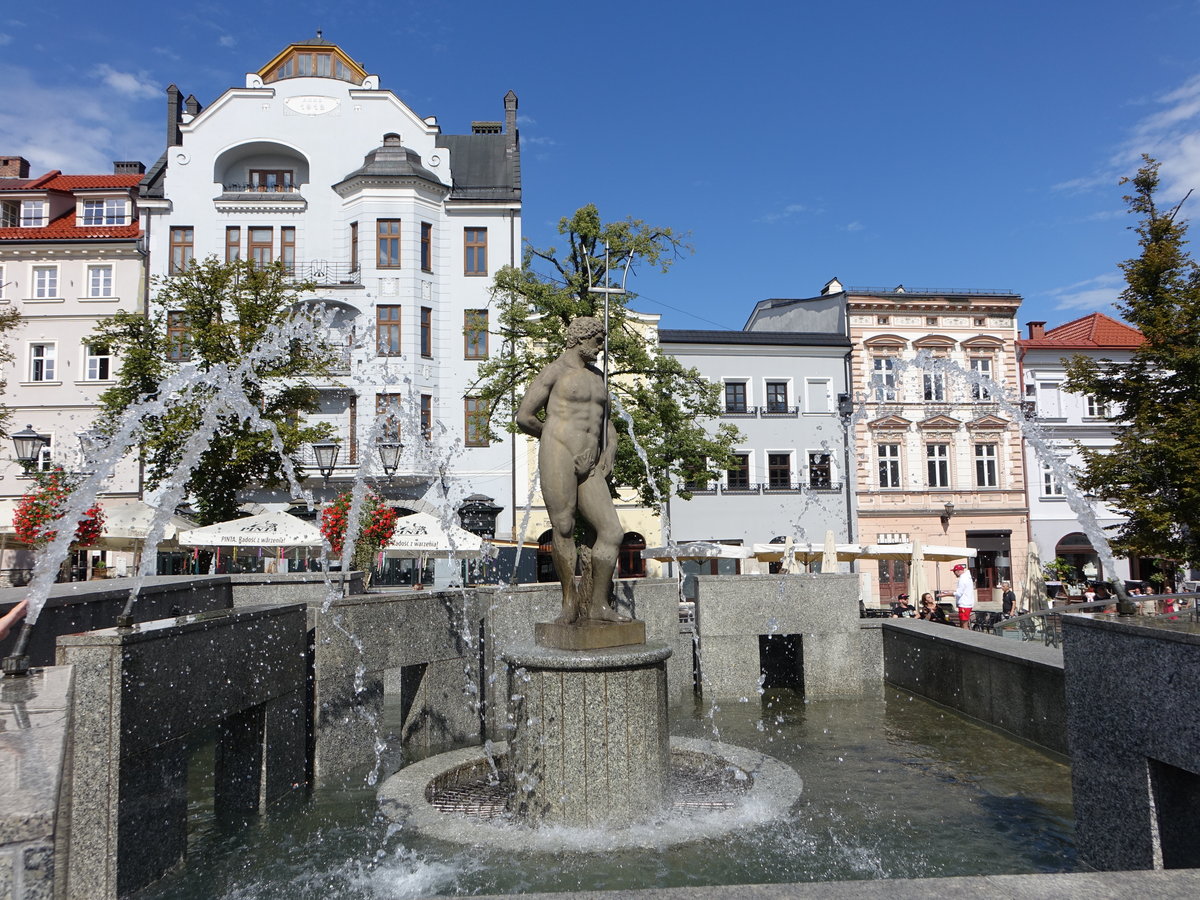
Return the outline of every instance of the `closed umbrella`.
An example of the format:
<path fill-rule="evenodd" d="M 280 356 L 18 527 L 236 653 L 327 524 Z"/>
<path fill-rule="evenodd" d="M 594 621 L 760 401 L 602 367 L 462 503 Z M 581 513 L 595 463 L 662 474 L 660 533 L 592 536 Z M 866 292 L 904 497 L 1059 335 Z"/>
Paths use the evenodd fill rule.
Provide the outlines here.
<path fill-rule="evenodd" d="M 929 590 L 924 568 L 925 556 L 919 537 L 913 537 L 911 544 L 911 555 L 909 565 L 909 579 L 908 584 L 910 596 L 910 601 L 919 611 L 921 596 Z"/>
<path fill-rule="evenodd" d="M 1023 610 L 1038 611 L 1048 608 L 1043 566 L 1037 544 L 1032 539 L 1028 544 L 1028 550 L 1026 558 L 1026 570 L 1021 585 L 1020 605 Z"/>
<path fill-rule="evenodd" d="M 827 530 L 825 536 L 825 541 L 821 561 L 821 569 L 822 573 L 836 573 L 838 570 L 838 549 L 835 536 L 833 530 Z"/>

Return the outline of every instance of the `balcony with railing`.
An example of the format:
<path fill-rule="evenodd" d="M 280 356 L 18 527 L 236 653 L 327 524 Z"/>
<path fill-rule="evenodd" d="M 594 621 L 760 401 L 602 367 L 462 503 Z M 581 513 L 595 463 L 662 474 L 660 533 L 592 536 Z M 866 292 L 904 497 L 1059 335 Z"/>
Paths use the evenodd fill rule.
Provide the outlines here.
<path fill-rule="evenodd" d="M 735 404 L 727 404 L 721 412 L 721 416 L 725 418 L 758 418 L 758 407 Z"/>
<path fill-rule="evenodd" d="M 759 415 L 763 418 L 797 418 L 799 409 L 797 406 L 788 406 L 785 404 L 769 404 L 759 408 Z"/>
<path fill-rule="evenodd" d="M 789 493 L 801 493 L 805 486 L 801 483 L 786 481 L 769 481 L 763 485 L 763 492 L 768 494 Z"/>
<path fill-rule="evenodd" d="M 322 258 L 305 262 L 285 263 L 285 270 L 288 279 L 294 282 L 312 282 L 321 287 L 352 287 L 361 285 L 361 267 L 349 263 L 331 262 Z"/>

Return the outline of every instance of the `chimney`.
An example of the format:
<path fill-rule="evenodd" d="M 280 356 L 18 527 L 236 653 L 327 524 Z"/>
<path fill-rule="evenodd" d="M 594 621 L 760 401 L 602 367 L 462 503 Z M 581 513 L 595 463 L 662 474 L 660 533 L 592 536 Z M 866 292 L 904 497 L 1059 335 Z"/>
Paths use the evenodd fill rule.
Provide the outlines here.
<path fill-rule="evenodd" d="M 18 156 L 8 156 L 6 157 L 0 157 L 0 177 L 9 178 L 28 178 L 30 165 L 29 161 L 22 157 Z"/>
<path fill-rule="evenodd" d="M 473 121 L 471 124 L 471 134 L 500 134 L 502 131 L 502 123 L 490 121 Z"/>
<path fill-rule="evenodd" d="M 167 146 L 179 146 L 182 142 L 181 134 L 179 129 L 181 110 L 181 92 L 175 84 L 171 84 L 166 88 L 167 100 Z"/>
<path fill-rule="evenodd" d="M 1029 332 L 1029 339 L 1034 340 L 1043 338 L 1045 334 L 1045 321 L 1032 321 L 1027 323 Z"/>
<path fill-rule="evenodd" d="M 505 130 L 510 137 L 510 141 L 516 143 L 517 127 L 517 119 L 518 99 L 516 94 L 511 89 L 504 95 L 505 119 Z"/>
<path fill-rule="evenodd" d="M 199 102 L 195 97 L 194 94 L 190 94 L 185 101 L 185 107 L 187 114 L 193 118 L 199 114 L 203 108 Z"/>
<path fill-rule="evenodd" d="M 114 161 L 114 175 L 144 175 L 146 168 L 144 164 L 139 161 Z"/>

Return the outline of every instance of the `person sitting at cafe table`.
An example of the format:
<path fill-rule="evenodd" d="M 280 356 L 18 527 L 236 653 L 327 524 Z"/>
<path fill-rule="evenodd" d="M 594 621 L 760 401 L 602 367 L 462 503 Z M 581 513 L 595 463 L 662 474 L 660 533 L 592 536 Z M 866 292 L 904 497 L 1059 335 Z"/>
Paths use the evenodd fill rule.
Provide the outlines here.
<path fill-rule="evenodd" d="M 909 593 L 900 593 L 891 607 L 890 613 L 890 617 L 894 618 L 903 617 L 915 617 L 916 613 L 915 609 L 909 602 Z"/>

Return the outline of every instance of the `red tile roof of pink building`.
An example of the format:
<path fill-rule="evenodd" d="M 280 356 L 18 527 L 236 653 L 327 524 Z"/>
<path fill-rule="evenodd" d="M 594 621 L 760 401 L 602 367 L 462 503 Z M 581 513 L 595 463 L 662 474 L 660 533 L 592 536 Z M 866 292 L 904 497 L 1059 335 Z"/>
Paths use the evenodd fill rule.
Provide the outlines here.
<path fill-rule="evenodd" d="M 0 228 L 0 241 L 55 240 L 136 239 L 141 233 L 140 224 L 136 219 L 124 226 L 85 226 L 77 222 L 76 211 L 72 209 L 41 227 L 18 227 Z M 83 175 L 64 175 L 57 169 L 33 179 L 0 179 L 0 190 L 17 190 L 40 193 L 50 191 L 65 193 L 88 190 L 115 190 L 130 191 L 140 183 L 142 176 L 137 174 Z"/>

